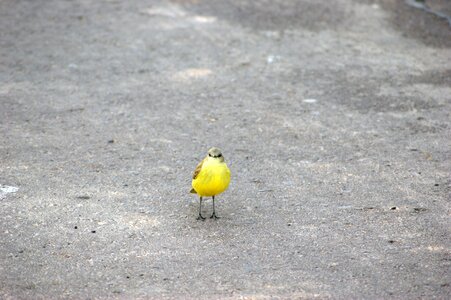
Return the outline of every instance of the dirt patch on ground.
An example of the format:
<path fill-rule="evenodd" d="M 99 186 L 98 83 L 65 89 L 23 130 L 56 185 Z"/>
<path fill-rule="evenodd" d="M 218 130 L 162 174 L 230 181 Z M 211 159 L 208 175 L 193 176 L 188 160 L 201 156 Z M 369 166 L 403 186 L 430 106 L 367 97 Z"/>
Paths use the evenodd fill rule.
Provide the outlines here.
<path fill-rule="evenodd" d="M 443 48 L 447 48 L 451 47 L 451 27 L 446 19 L 440 17 L 409 5 L 405 1 L 393 0 L 377 0 L 373 1 L 369 0 L 364 0 L 360 2 L 369 3 L 375 5 L 379 5 L 384 9 L 390 12 L 390 20 L 395 29 L 402 31 L 405 37 L 412 38 L 419 40 L 425 44 L 435 47 Z M 430 0 L 428 1 L 421 1 L 423 2 L 434 11 L 450 15 L 451 10 L 451 1 L 441 0 Z"/>

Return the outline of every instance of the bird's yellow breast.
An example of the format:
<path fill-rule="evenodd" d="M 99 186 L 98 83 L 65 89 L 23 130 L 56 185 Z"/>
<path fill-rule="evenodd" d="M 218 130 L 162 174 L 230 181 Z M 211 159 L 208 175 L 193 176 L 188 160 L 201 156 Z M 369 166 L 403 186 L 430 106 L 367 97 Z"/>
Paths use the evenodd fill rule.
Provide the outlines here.
<path fill-rule="evenodd" d="M 225 162 L 219 162 L 213 159 L 207 159 L 203 164 L 200 172 L 197 176 L 192 182 L 192 186 L 198 195 L 203 196 L 214 196 L 224 192 L 227 188 L 230 182 L 230 171 Z"/>

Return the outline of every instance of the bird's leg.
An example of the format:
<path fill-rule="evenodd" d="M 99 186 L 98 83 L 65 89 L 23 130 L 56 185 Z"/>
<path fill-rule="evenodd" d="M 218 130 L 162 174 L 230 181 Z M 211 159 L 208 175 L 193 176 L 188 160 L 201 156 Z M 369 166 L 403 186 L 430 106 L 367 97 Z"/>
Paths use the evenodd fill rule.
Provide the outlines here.
<path fill-rule="evenodd" d="M 219 219 L 219 218 L 220 217 L 216 216 L 215 211 L 215 196 L 212 196 L 213 210 L 213 212 L 210 218 Z"/>
<path fill-rule="evenodd" d="M 197 220 L 200 220 L 204 221 L 205 220 L 205 216 L 204 218 L 201 213 L 202 205 L 202 197 L 200 197 L 199 213 L 198 218 L 197 216 Z"/>

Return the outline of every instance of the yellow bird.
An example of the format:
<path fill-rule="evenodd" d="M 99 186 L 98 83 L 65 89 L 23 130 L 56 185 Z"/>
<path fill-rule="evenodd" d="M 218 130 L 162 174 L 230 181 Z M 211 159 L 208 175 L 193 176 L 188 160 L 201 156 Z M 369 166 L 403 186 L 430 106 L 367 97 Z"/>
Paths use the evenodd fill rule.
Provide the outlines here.
<path fill-rule="evenodd" d="M 220 149 L 213 147 L 208 152 L 208 156 L 203 159 L 197 166 L 194 172 L 193 176 L 191 193 L 197 194 L 200 198 L 199 213 L 197 220 L 205 220 L 201 213 L 202 205 L 202 197 L 212 197 L 213 205 L 213 212 L 210 218 L 218 219 L 215 213 L 215 196 L 225 191 L 230 183 L 231 172 L 224 161 L 224 158 Z"/>

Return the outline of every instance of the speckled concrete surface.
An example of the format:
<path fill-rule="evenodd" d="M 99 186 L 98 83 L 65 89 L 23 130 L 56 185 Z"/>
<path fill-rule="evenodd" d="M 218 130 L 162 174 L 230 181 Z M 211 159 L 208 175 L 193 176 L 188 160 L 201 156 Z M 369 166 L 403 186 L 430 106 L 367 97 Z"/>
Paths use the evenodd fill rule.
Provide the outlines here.
<path fill-rule="evenodd" d="M 424 38 L 404 31 L 394 21 L 389 1 L 338 0 L 325 5 L 326 1 L 81 1 L 0 1 L 0 298 L 204 298 L 284 299 L 305 298 L 448 298 L 450 294 L 450 221 L 451 119 L 450 48 L 440 40 L 450 28 L 436 23 L 437 36 Z M 233 174 L 230 189 L 217 198 L 218 221 L 196 222 L 198 199 L 189 194 L 192 170 L 211 145 L 221 147 Z M 203 209 L 208 213 L 212 202 L 208 201 Z"/>

